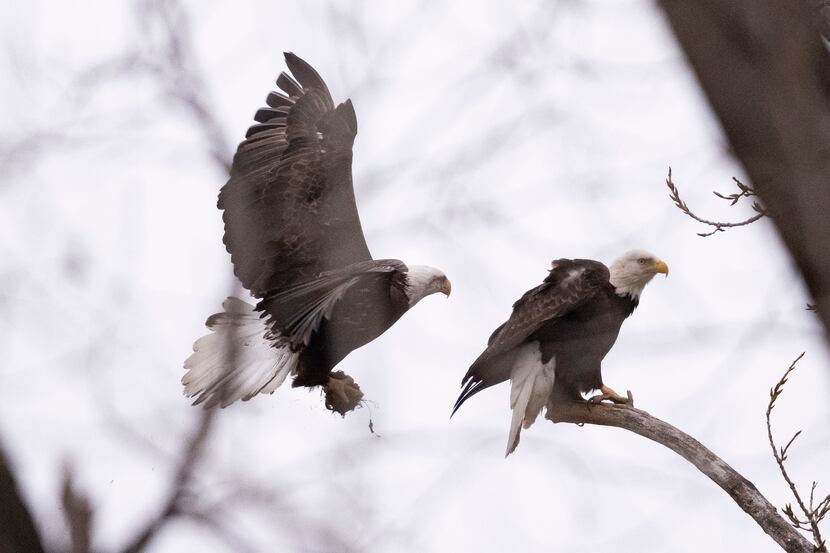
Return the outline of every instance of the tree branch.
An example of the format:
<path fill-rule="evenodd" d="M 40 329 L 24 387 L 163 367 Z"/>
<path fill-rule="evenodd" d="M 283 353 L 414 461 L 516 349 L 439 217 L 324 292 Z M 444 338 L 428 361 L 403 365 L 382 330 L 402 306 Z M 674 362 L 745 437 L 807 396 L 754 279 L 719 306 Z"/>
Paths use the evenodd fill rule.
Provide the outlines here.
<path fill-rule="evenodd" d="M 200 413 L 198 425 L 190 437 L 186 445 L 184 454 L 177 468 L 172 481 L 170 494 L 159 511 L 133 539 L 129 544 L 122 549 L 122 553 L 138 553 L 144 550 L 156 536 L 158 532 L 167 522 L 175 517 L 186 514 L 183 503 L 187 498 L 187 494 L 197 464 L 202 455 L 217 409 L 202 409 Z"/>
<path fill-rule="evenodd" d="M 0 550 L 4 553 L 43 553 L 44 551 L 37 527 L 27 506 L 19 490 L 13 471 L 2 449 L 0 449 Z"/>
<path fill-rule="evenodd" d="M 671 425 L 641 410 L 630 407 L 604 404 L 588 406 L 587 402 L 568 402 L 557 399 L 548 403 L 546 418 L 554 422 L 564 422 L 618 427 L 635 433 L 669 448 L 687 460 L 719 486 L 737 503 L 739 507 L 752 517 L 767 534 L 788 553 L 813 553 L 815 547 L 779 514 L 776 509 L 757 489 L 753 484 L 698 441 Z"/>
<path fill-rule="evenodd" d="M 140 25 L 144 32 L 145 43 L 150 46 L 150 51 L 145 54 L 146 63 L 132 66 L 145 67 L 156 80 L 168 98 L 188 112 L 204 138 L 212 160 L 226 172 L 230 173 L 232 149 L 227 140 L 225 132 L 206 99 L 208 91 L 190 29 L 191 18 L 180 0 L 135 0 L 136 12 Z M 133 60 L 133 55 L 127 55 L 127 62 Z"/>
<path fill-rule="evenodd" d="M 91 552 L 93 509 L 88 498 L 76 490 L 71 467 L 67 464 L 64 468 L 63 480 L 61 492 L 61 503 L 69 531 L 72 553 L 87 553 Z"/>

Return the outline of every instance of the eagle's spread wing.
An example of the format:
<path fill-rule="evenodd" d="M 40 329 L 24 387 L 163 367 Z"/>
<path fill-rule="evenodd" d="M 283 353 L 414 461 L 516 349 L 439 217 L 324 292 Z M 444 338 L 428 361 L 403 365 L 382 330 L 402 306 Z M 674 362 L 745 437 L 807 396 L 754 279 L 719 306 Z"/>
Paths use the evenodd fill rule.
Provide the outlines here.
<path fill-rule="evenodd" d="M 379 278 L 388 279 L 396 277 L 402 278 L 408 268 L 402 261 L 393 259 L 382 259 L 355 263 L 340 269 L 324 272 L 314 279 L 268 295 L 258 305 L 257 310 L 268 312 L 268 325 L 271 330 L 266 337 L 277 343 L 287 343 L 294 349 L 307 346 L 313 334 L 319 327 L 324 318 L 329 318 L 334 307 L 353 286 L 365 286 L 373 279 Z"/>
<path fill-rule="evenodd" d="M 553 262 L 551 270 L 542 284 L 528 291 L 514 303 L 511 317 L 491 335 L 487 347 L 468 370 L 462 382 L 463 389 L 453 409 L 453 413 L 471 396 L 488 387 L 510 378 L 511 362 L 510 355 L 544 323 L 564 316 L 592 297 L 609 284 L 609 269 L 603 264 L 592 260 L 574 259 L 560 259 Z"/>
<path fill-rule="evenodd" d="M 275 84 L 285 93 L 271 92 L 266 100 L 269 107 L 260 109 L 254 117 L 260 123 L 250 128 L 234 157 L 230 178 L 220 192 L 218 207 L 224 211 L 226 249 L 231 253 L 235 273 L 245 287 L 256 297 L 262 298 L 271 292 L 286 289 L 295 284 L 310 281 L 321 273 L 371 259 L 362 230 L 355 202 L 351 173 L 352 147 L 357 130 L 356 116 L 350 100 L 335 107 L 325 83 L 313 68 L 294 54 L 285 53 L 286 63 L 294 77 L 282 72 Z"/>

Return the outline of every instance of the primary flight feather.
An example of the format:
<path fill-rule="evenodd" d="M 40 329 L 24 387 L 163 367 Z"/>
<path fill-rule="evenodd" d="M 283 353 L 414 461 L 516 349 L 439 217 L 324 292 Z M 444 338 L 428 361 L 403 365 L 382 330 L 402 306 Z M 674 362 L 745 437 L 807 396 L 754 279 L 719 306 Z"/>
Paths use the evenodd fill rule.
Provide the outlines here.
<path fill-rule="evenodd" d="M 366 244 L 357 209 L 352 182 L 352 148 L 357 131 L 357 119 L 350 99 L 335 106 L 325 82 L 311 66 L 292 53 L 284 54 L 290 74 L 283 72 L 275 82 L 282 92 L 271 92 L 254 118 L 258 123 L 250 128 L 235 154 L 228 182 L 220 191 L 218 204 L 225 224 L 224 244 L 231 257 L 235 275 L 257 301 L 255 306 L 234 297 L 223 302 L 223 311 L 210 317 L 206 324 L 212 332 L 196 341 L 192 355 L 185 362 L 186 373 L 182 380 L 186 395 L 209 406 L 221 405 L 275 391 L 288 376 L 293 376 L 293 386 L 324 387 L 327 408 L 343 414 L 357 406 L 363 395 L 350 376 L 332 369 L 352 351 L 377 338 L 423 297 L 438 292 L 450 295 L 450 282 L 440 270 L 425 266 L 408 266 L 398 259 L 373 259 Z"/>

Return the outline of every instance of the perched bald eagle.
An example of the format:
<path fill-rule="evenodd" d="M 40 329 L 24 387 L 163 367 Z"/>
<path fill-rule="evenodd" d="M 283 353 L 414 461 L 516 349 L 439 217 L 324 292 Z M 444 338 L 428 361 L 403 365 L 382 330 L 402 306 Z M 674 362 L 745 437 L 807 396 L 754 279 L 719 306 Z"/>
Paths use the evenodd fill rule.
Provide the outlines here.
<path fill-rule="evenodd" d="M 236 152 L 227 184 L 221 189 L 218 202 L 225 225 L 224 243 L 231 257 L 235 275 L 258 301 L 255 306 L 233 297 L 223 303 L 224 311 L 211 316 L 205 324 L 212 332 L 195 342 L 192 355 L 185 361 L 184 392 L 198 404 L 226 406 L 239 399 L 247 400 L 260 393 L 273 393 L 289 375 L 293 375 L 293 386 L 324 387 L 328 409 L 344 414 L 358 405 L 363 393 L 349 376 L 331 370 L 352 351 L 377 338 L 423 297 L 438 292 L 450 295 L 450 282 L 440 270 L 425 266 L 408 266 L 398 259 L 373 259 L 366 244 L 356 206 L 352 181 L 352 147 L 357 131 L 357 119 L 350 99 L 335 107 L 326 84 L 311 66 L 290 52 L 284 56 L 292 75 L 282 72 L 275 83 L 284 92 L 271 92 L 254 118 L 259 123 L 251 127 Z"/>
<path fill-rule="evenodd" d="M 514 305 L 510 318 L 493 332 L 484 351 L 471 366 L 462 381 L 463 389 L 453 409 L 453 415 L 465 401 L 480 391 L 509 379 L 511 383 L 510 404 L 513 412 L 506 455 L 514 451 L 519 442 L 521 429 L 530 427 L 553 393 L 561 399 L 582 400 L 582 394 L 595 390 L 601 391 L 589 401 L 609 400 L 618 403 L 626 403 L 627 399 L 605 386 L 601 374 L 601 362 L 615 342 L 623 322 L 636 308 L 645 285 L 658 273 L 668 275 L 668 265 L 647 252 L 631 251 L 616 260 L 609 268 L 597 261 L 581 259 L 556 259 L 542 284 L 526 292 Z"/>

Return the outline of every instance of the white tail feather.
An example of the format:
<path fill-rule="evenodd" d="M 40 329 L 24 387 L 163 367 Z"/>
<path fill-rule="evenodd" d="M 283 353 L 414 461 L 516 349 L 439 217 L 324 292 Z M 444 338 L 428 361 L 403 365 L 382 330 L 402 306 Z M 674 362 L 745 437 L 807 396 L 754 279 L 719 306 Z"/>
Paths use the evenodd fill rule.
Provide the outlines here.
<path fill-rule="evenodd" d="M 208 319 L 207 326 L 213 332 L 200 338 L 194 343 L 193 352 L 183 365 L 187 372 L 183 377 L 184 393 L 187 397 L 197 396 L 194 404 L 205 402 L 208 407 L 219 404 L 224 407 L 240 399 L 248 400 L 260 393 L 272 393 L 284 382 L 288 375 L 295 372 L 299 354 L 285 347 L 275 347 L 273 342 L 264 338 L 268 328 L 253 306 L 239 299 L 230 297 L 223 302 L 224 312 L 213 315 Z"/>
<path fill-rule="evenodd" d="M 511 400 L 512 416 L 507 448 L 505 456 L 513 452 L 519 443 L 522 428 L 528 428 L 532 425 L 546 403 L 553 389 L 555 377 L 555 357 L 546 363 L 542 363 L 538 342 L 532 342 L 521 349 L 514 361 L 511 372 Z"/>

